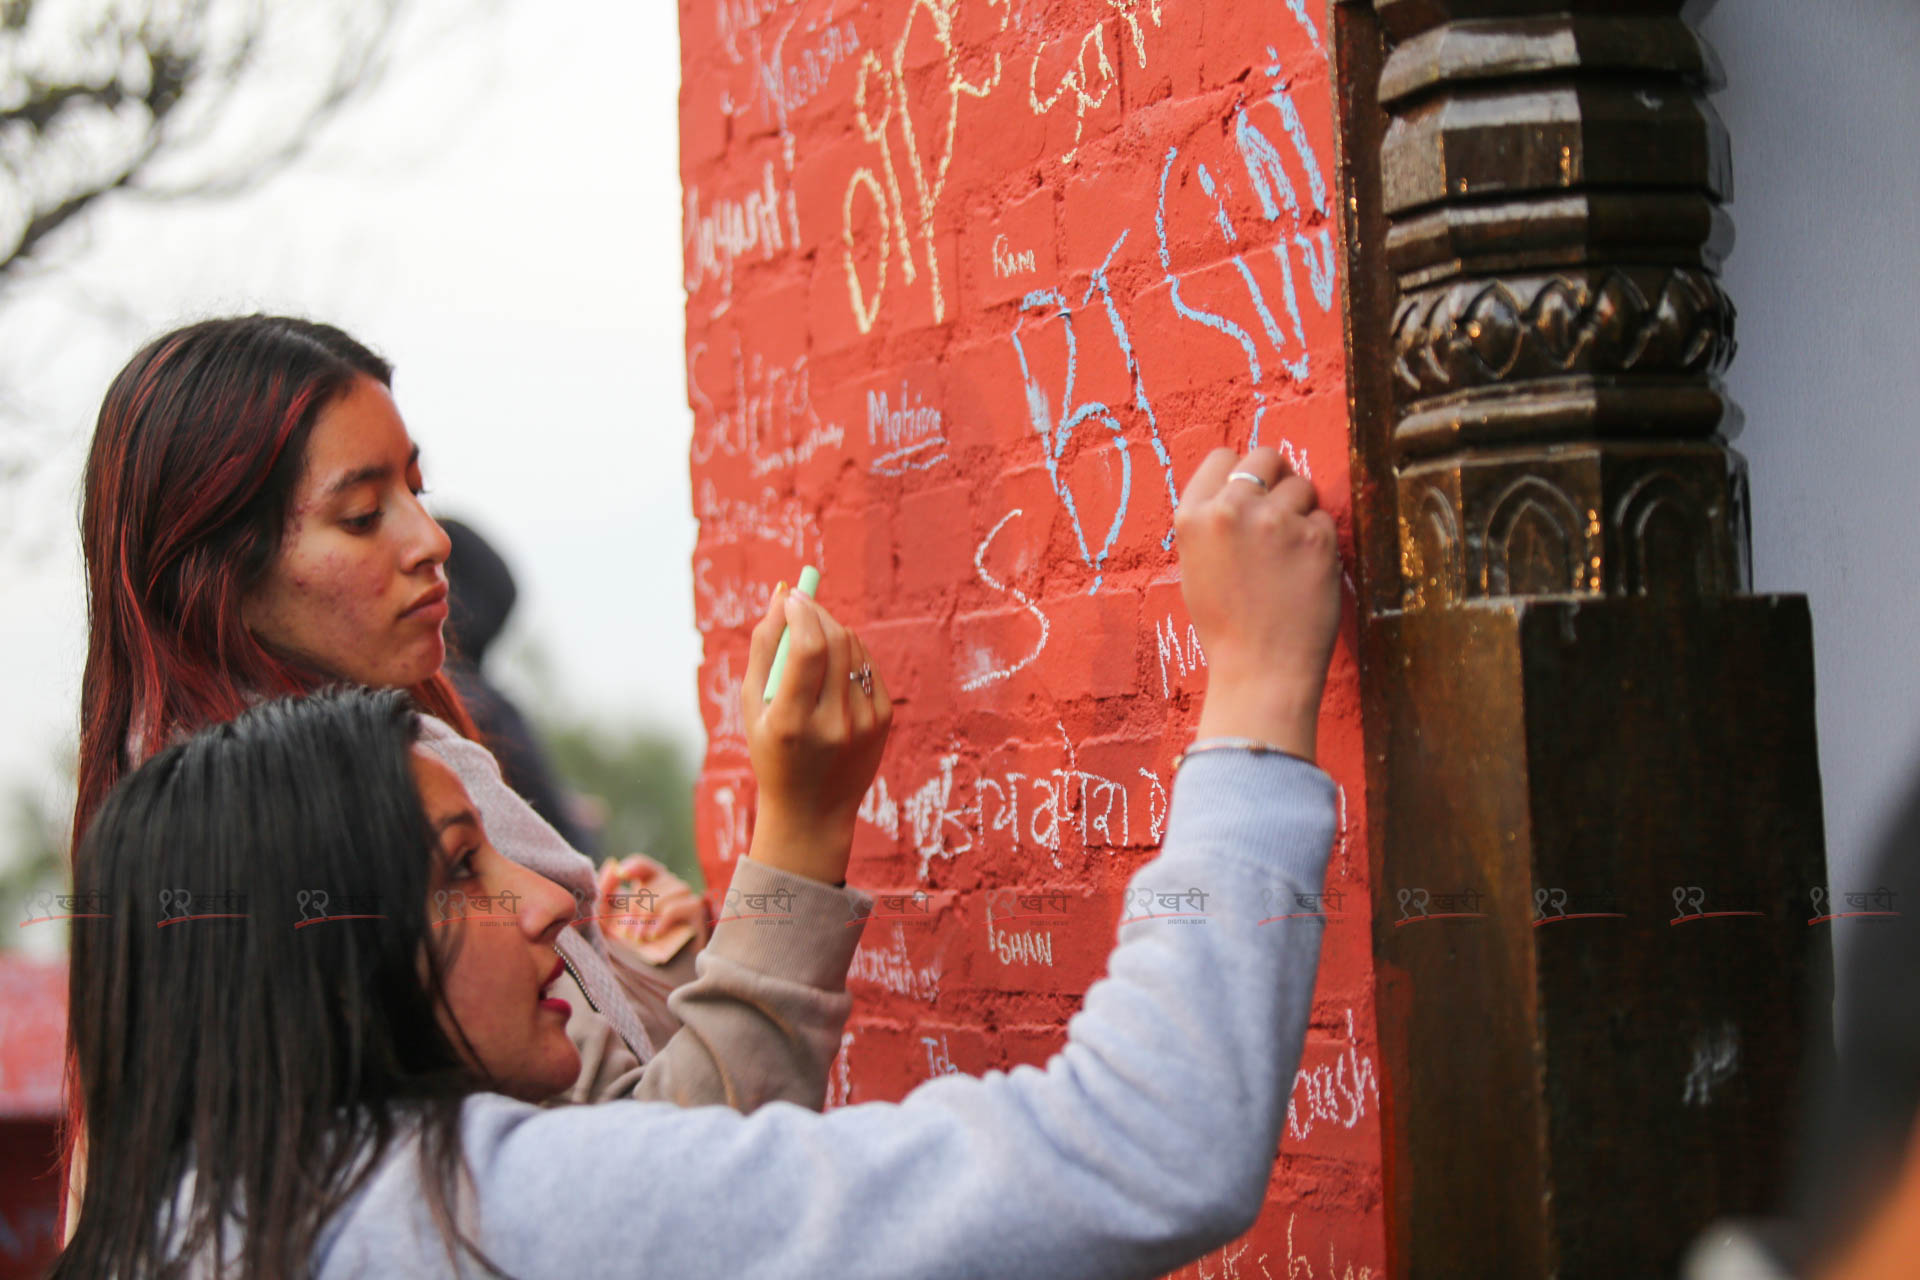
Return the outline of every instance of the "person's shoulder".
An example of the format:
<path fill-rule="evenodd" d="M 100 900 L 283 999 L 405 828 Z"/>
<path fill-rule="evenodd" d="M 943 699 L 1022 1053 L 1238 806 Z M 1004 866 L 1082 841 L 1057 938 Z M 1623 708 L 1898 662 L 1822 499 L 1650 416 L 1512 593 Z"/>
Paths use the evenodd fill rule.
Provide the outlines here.
<path fill-rule="evenodd" d="M 498 760 L 486 745 L 465 736 L 449 724 L 423 711 L 420 715 L 420 744 L 455 772 L 462 782 L 470 790 L 479 785 L 500 783 L 502 775 Z"/>
<path fill-rule="evenodd" d="M 314 1241 L 312 1274 L 320 1280 L 369 1274 L 378 1262 L 384 1262 L 389 1275 L 396 1264 L 406 1274 L 406 1260 L 412 1256 L 411 1239 L 422 1232 L 418 1214 L 424 1211 L 425 1200 L 420 1182 L 419 1140 L 421 1115 L 405 1106 L 395 1115 L 396 1129 L 380 1151 L 363 1134 L 347 1139 L 358 1143 L 352 1177 L 357 1185 L 352 1195 L 321 1228 Z"/>
<path fill-rule="evenodd" d="M 461 1103 L 461 1122 L 463 1127 L 498 1127 L 516 1124 L 549 1109 L 534 1103 L 521 1100 L 500 1093 L 483 1091 L 469 1094 Z"/>
<path fill-rule="evenodd" d="M 463 740 L 460 734 L 450 725 L 432 714 L 422 711 L 419 715 L 421 741 L 434 742 L 450 739 Z"/>
<path fill-rule="evenodd" d="M 314 1249 L 314 1274 L 322 1279 L 373 1274 L 439 1274 L 438 1238 L 427 1208 L 419 1146 L 427 1116 L 417 1107 L 401 1107 L 395 1131 L 376 1159 L 370 1149 L 362 1153 L 369 1166 L 353 1195 L 321 1230 Z M 460 1101 L 457 1122 L 460 1144 L 469 1167 L 483 1179 L 503 1143 L 528 1119 L 542 1114 L 540 1107 L 498 1094 L 477 1092 Z"/>

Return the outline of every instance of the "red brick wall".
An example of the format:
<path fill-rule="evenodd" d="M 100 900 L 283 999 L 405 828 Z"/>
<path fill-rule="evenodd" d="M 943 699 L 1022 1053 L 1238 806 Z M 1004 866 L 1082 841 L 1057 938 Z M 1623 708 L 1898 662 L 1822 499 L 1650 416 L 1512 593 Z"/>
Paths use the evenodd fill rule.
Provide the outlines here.
<path fill-rule="evenodd" d="M 0 1117 L 0 1280 L 22 1280 L 43 1275 L 59 1251 L 60 1239 L 57 1228 L 59 1199 L 57 1123 L 51 1118 L 27 1119 Z"/>
<path fill-rule="evenodd" d="M 67 1015 L 67 966 L 65 961 L 37 962 L 17 953 L 0 953 L 0 1280 L 42 1275 L 58 1251 L 57 1221 L 59 1194 L 56 1118 L 59 1114 Z M 65 929 L 50 905 L 29 905 L 26 922 L 42 929 Z"/>
<path fill-rule="evenodd" d="M 694 563 L 709 749 L 697 796 L 701 854 L 710 879 L 724 883 L 750 832 L 753 793 L 736 706 L 749 629 L 777 580 L 819 563 L 823 603 L 863 631 L 900 704 L 893 739 L 855 841 L 854 883 L 928 900 L 879 911 L 855 964 L 856 1011 L 835 1070 L 832 1103 L 898 1098 L 930 1075 L 1042 1062 L 1063 1043 L 1065 1022 L 1105 964 L 1126 880 L 1161 836 L 1173 757 L 1192 732 L 1206 666 L 1181 605 L 1171 539 L 1172 497 L 1208 448 L 1260 441 L 1288 451 L 1351 536 L 1326 0 L 683 0 L 681 124 L 693 494 L 702 526 Z M 1316 1003 L 1268 1209 L 1251 1235 L 1182 1274 L 1217 1277 L 1353 1278 L 1382 1271 L 1379 1103 L 1367 921 L 1357 678 L 1349 622 L 1336 654 L 1321 731 L 1321 759 L 1345 792 L 1329 885 L 1347 896 L 1328 927 Z"/>

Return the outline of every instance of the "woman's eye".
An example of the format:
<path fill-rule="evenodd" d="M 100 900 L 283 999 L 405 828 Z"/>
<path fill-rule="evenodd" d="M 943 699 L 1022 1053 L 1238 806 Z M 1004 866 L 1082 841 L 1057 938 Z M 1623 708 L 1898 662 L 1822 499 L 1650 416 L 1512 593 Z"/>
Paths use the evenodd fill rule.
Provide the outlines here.
<path fill-rule="evenodd" d="M 456 858 L 449 871 L 448 878 L 452 880 L 461 880 L 472 878 L 475 874 L 472 863 L 477 850 L 468 850 Z"/>
<path fill-rule="evenodd" d="M 347 518 L 342 521 L 344 527 L 351 532 L 360 533 L 371 532 L 378 524 L 382 513 L 378 508 L 371 512 Z"/>

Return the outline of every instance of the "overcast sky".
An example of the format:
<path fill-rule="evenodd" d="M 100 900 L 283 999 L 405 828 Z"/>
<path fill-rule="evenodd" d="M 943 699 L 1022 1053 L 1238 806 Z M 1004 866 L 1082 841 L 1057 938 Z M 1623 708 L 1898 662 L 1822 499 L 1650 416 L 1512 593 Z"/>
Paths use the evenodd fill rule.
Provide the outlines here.
<path fill-rule="evenodd" d="M 397 402 L 423 452 L 430 507 L 471 521 L 497 543 L 520 579 L 520 605 L 504 646 L 533 638 L 552 656 L 565 701 L 608 720 L 657 720 L 697 747 L 702 740 L 694 687 L 698 651 L 688 564 L 695 533 L 688 490 L 675 110 L 678 70 L 675 6 L 655 0 L 505 0 L 487 27 L 413 42 L 416 52 L 378 92 L 332 123 L 309 159 L 247 196 L 224 203 L 166 207 L 107 201 L 59 256 L 70 267 L 9 292 L 0 311 L 9 395 L 42 423 L 54 455 L 0 516 L 0 782 L 53 786 L 49 763 L 74 734 L 84 635 L 84 598 L 76 532 L 78 472 L 99 401 L 111 377 L 146 337 L 203 316 L 250 310 L 291 311 L 340 324 L 394 361 Z"/>

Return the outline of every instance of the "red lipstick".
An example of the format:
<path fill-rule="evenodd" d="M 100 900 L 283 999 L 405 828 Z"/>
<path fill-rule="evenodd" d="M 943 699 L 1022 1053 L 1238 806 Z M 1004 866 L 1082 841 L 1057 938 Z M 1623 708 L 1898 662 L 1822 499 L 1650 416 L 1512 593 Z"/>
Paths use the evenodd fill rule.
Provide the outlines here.
<path fill-rule="evenodd" d="M 547 995 L 538 1000 L 539 1008 L 549 1009 L 559 1013 L 564 1017 L 571 1017 L 571 1004 L 562 997 Z M 541 986 L 542 991 L 553 986 L 565 972 L 565 962 L 556 956 L 555 966 Z"/>

